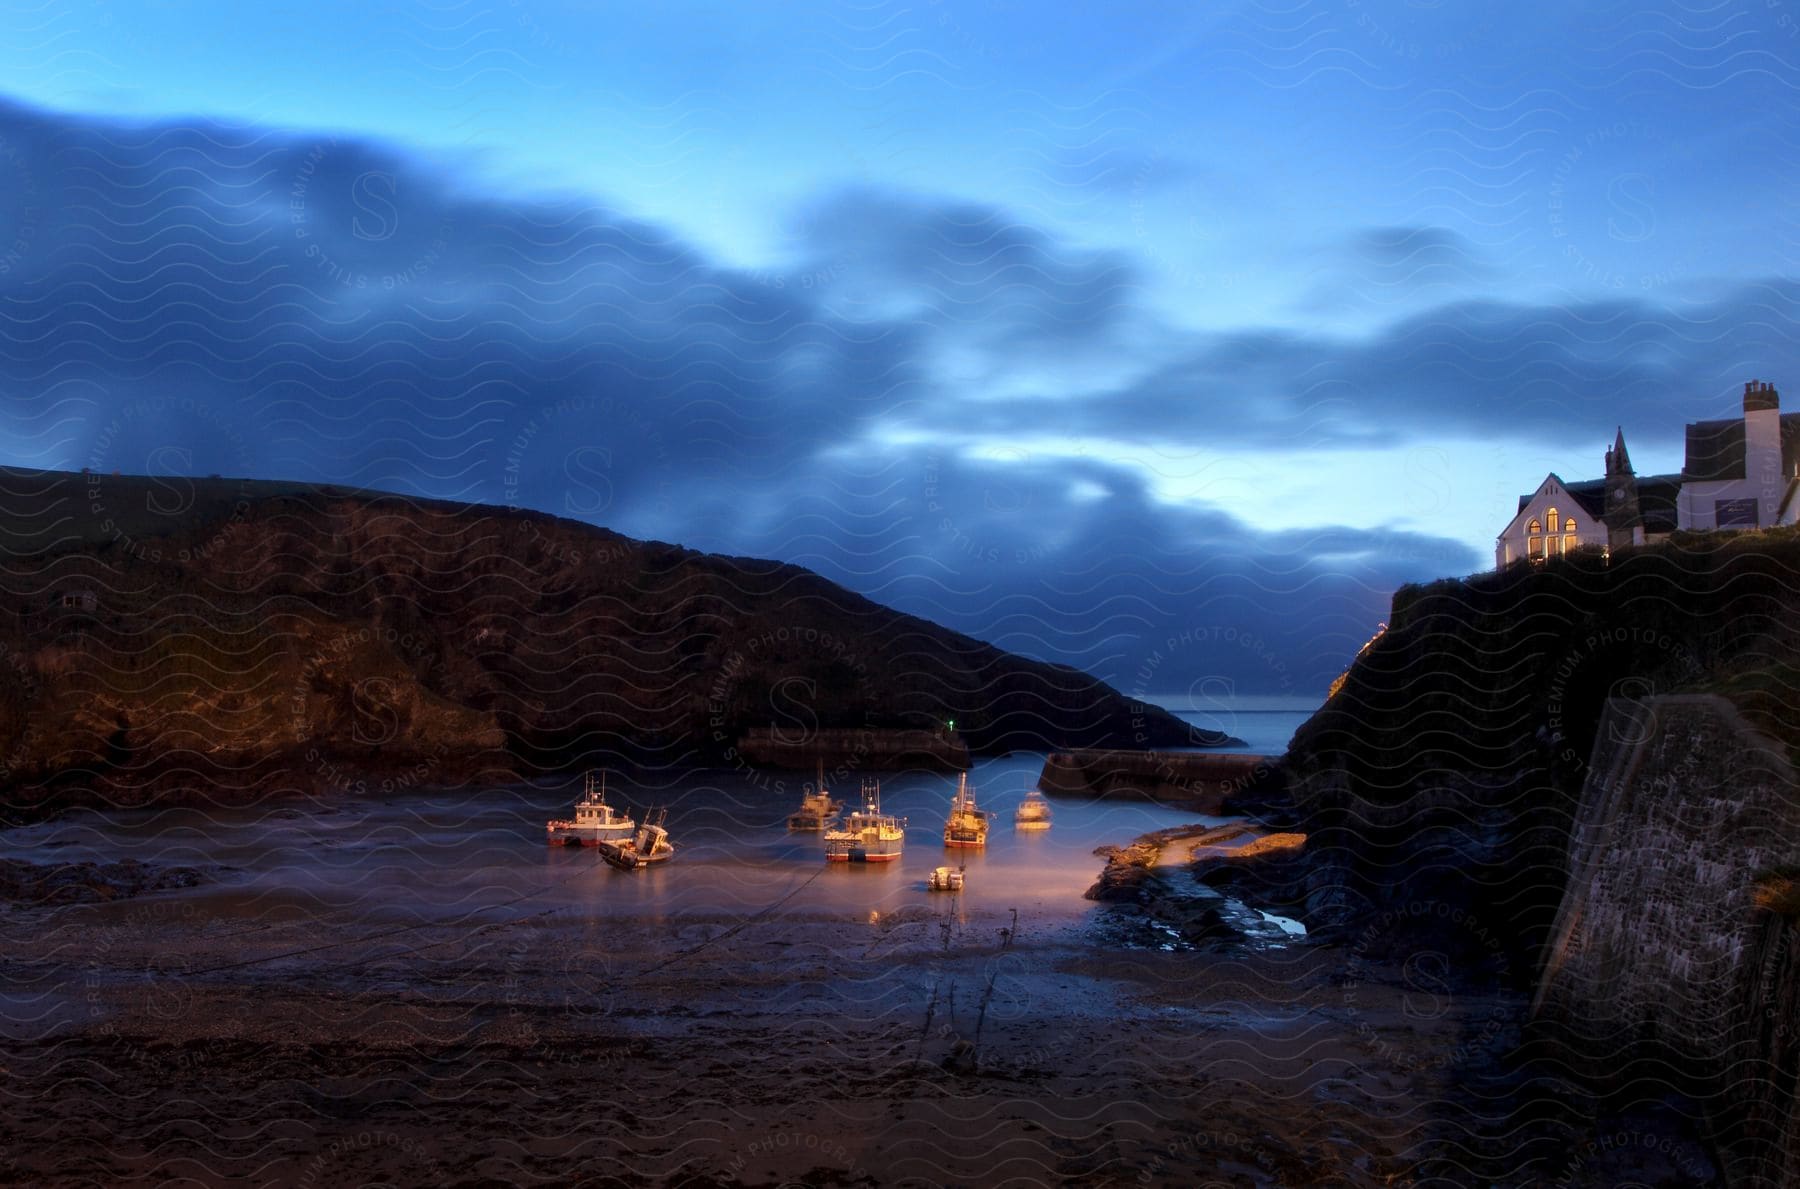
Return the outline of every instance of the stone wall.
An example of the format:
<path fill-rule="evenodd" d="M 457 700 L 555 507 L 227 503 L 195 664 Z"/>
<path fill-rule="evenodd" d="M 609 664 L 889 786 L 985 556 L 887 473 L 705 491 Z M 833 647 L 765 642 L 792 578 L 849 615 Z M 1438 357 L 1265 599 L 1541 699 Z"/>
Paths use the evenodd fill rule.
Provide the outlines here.
<path fill-rule="evenodd" d="M 969 749 L 961 737 L 923 729 L 836 728 L 800 730 L 770 727 L 749 729 L 737 742 L 736 752 L 749 764 L 805 770 L 818 763 L 855 770 L 886 770 L 917 769 L 951 771 L 968 769 L 971 765 Z"/>
<path fill-rule="evenodd" d="M 1060 751 L 1047 756 L 1038 785 L 1046 793 L 1160 801 L 1210 814 L 1221 813 L 1226 799 L 1272 779 L 1279 758 L 1256 754 L 1101 750 Z"/>
<path fill-rule="evenodd" d="M 1698 1101 L 1715 1135 L 1733 1184 L 1800 1184 L 1796 1144 L 1794 1031 L 1800 1023 L 1800 958 L 1790 900 L 1779 895 L 1780 872 L 1800 861 L 1800 801 L 1784 749 L 1752 728 L 1729 701 L 1709 694 L 1608 701 L 1573 824 L 1567 887 L 1546 954 L 1534 1016 L 1574 1048 L 1576 1068 L 1639 1093 L 1672 1092 Z"/>

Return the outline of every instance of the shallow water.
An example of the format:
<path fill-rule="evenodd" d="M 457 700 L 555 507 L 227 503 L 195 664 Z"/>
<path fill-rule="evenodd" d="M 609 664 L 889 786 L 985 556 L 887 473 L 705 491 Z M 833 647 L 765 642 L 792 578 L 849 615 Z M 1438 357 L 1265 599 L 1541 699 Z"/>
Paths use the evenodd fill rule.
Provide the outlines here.
<path fill-rule="evenodd" d="M 947 851 L 940 838 L 956 778 L 940 774 L 883 774 L 883 809 L 908 819 L 905 854 L 890 864 L 826 864 L 820 836 L 784 828 L 811 774 L 783 771 L 720 770 L 609 776 L 608 798 L 637 817 L 646 806 L 665 806 L 676 855 L 668 864 L 638 872 L 615 872 L 590 848 L 551 847 L 544 840 L 544 820 L 566 814 L 581 792 L 580 774 L 514 787 L 278 803 L 243 809 L 82 812 L 0 836 L 0 856 L 62 861 L 134 859 L 209 869 L 216 882 L 152 896 L 214 921 L 350 909 L 368 923 L 493 919 L 523 910 L 554 908 L 597 919 L 622 916 L 652 924 L 666 920 L 741 919 L 763 911 L 850 919 L 941 903 L 948 895 L 925 890 L 933 866 L 967 864 L 961 910 L 981 915 L 1019 913 L 1031 921 L 1080 920 L 1099 907 L 1081 897 L 1103 866 L 1092 850 L 1177 824 L 1224 821 L 1143 803 L 1055 798 L 1051 830 L 1018 832 L 1012 812 L 1040 774 L 1041 753 L 979 759 L 970 775 L 981 807 L 996 814 L 986 850 Z M 854 775 L 831 783 L 834 796 L 851 808 L 858 803 L 859 779 Z M 128 907 L 122 903 L 102 907 L 103 916 Z"/>
<path fill-rule="evenodd" d="M 1249 754 L 1280 755 L 1286 751 L 1295 733 L 1319 707 L 1324 698 L 1276 696 L 1213 700 L 1168 695 L 1157 702 L 1190 725 L 1227 734 L 1242 739 L 1243 745 L 1219 750 Z"/>

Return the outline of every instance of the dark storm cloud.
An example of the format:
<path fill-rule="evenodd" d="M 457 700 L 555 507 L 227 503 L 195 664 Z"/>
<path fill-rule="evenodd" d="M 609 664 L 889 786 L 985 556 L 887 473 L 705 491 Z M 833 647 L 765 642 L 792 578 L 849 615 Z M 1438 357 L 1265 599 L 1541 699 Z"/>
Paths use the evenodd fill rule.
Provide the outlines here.
<path fill-rule="evenodd" d="M 971 351 L 1004 368 L 1172 337 L 1132 304 L 1136 275 L 1127 257 L 1073 248 L 992 208 L 865 191 L 824 199 L 804 219 L 797 278 L 723 268 L 663 229 L 598 206 L 477 196 L 429 165 L 380 145 L 200 121 L 121 125 L 0 106 L 0 152 L 12 180 L 0 205 L 0 383 L 13 461 L 37 465 L 294 477 L 541 508 L 645 535 L 810 564 L 861 591 L 1021 651 L 1073 661 L 1129 685 L 1174 689 L 1195 674 L 1227 674 L 1248 689 L 1308 692 L 1342 666 L 1402 580 L 1475 568 L 1466 549 L 1433 537 L 1345 528 L 1267 534 L 1215 510 L 1155 503 L 1134 471 L 1093 461 L 1013 457 L 992 461 L 879 444 L 895 425 L 1010 441 L 1061 432 L 1229 448 L 1332 446 L 1549 425 L 1561 433 L 1614 425 L 1619 392 L 1691 411 L 1693 394 L 1672 381 L 1732 372 L 1742 358 L 1791 359 L 1774 328 L 1792 319 L 1794 287 L 1770 284 L 1674 315 L 1637 301 L 1544 309 L 1475 302 L 1446 306 L 1359 341 L 1289 331 L 1193 336 L 1176 359 L 1102 398 L 986 401 L 930 377 L 937 355 Z M 1236 625 L 1257 643 L 1217 654 L 1192 633 Z M 1403 241 L 1368 245 L 1399 260 Z"/>
<path fill-rule="evenodd" d="M 1220 449 L 1323 449 L 1391 445 L 1456 435 L 1533 441 L 1550 434 L 1575 440 L 1607 435 L 1622 422 L 1642 441 L 1678 442 L 1684 422 L 1704 416 L 1729 416 L 1748 367 L 1761 376 L 1800 371 L 1800 349 L 1783 329 L 1800 315 L 1800 284 L 1771 279 L 1672 310 L 1638 298 L 1536 306 L 1480 301 L 1452 303 L 1400 320 L 1367 337 L 1353 339 L 1290 331 L 1246 331 L 1206 337 L 1185 354 L 1124 387 L 1090 396 L 994 400 L 966 408 L 965 430 L 998 432 L 1028 416 L 1035 432 L 1146 441 L 1189 441 Z"/>
<path fill-rule="evenodd" d="M 874 465 L 846 463 L 795 476 L 773 496 L 784 514 L 757 527 L 751 551 L 795 560 L 894 606 L 979 635 L 1015 651 L 1077 664 L 1131 691 L 1161 694 L 1217 678 L 1244 692 L 1306 695 L 1322 690 L 1385 614 L 1393 587 L 1423 575 L 1463 574 L 1483 563 L 1461 543 L 1410 532 L 1337 527 L 1265 532 L 1217 510 L 1156 504 L 1134 471 L 1092 459 L 1041 458 L 1017 449 L 992 460 L 922 449 L 890 452 Z"/>
<path fill-rule="evenodd" d="M 993 208 L 972 203 L 942 204 L 867 189 L 841 192 L 811 208 L 798 227 L 804 249 L 840 282 L 828 290 L 831 308 L 846 316 L 862 310 L 879 319 L 905 319 L 949 340 L 1022 350 L 1051 350 L 1102 340 L 1133 316 L 1132 297 L 1140 279 L 1130 261 L 1117 253 L 1073 249 Z"/>
<path fill-rule="evenodd" d="M 426 167 L 379 146 L 216 124 L 113 125 L 0 109 L 0 136 L 16 159 L 15 226 L 31 228 L 0 281 L 0 308 L 9 328 L 0 355 L 15 443 L 49 463 L 142 471 L 148 451 L 177 442 L 202 470 L 279 472 L 490 500 L 512 479 L 524 502 L 550 502 L 566 470 L 554 447 L 575 437 L 606 446 L 607 485 L 618 493 L 640 487 L 653 466 L 779 463 L 890 408 L 907 385 L 915 332 L 903 324 L 851 329 L 825 321 L 798 295 L 710 263 L 660 229 L 570 202 L 515 204 L 466 197 Z M 101 412 L 132 411 L 111 436 Z"/>

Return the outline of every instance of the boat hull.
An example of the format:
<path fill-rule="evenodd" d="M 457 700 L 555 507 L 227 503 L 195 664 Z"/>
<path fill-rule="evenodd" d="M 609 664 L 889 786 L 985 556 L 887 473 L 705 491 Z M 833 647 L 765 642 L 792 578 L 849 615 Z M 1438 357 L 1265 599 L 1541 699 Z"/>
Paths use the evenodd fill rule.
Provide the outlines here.
<path fill-rule="evenodd" d="M 613 846 L 607 846 L 602 849 L 602 857 L 609 865 L 622 870 L 639 870 L 665 862 L 672 858 L 673 851 L 642 855 Z"/>
<path fill-rule="evenodd" d="M 594 834 L 576 830 L 554 830 L 549 832 L 547 840 L 550 845 L 558 845 L 570 847 L 592 847 L 618 843 L 629 839 L 633 831 L 615 831 L 605 834 Z"/>
<path fill-rule="evenodd" d="M 877 863 L 898 860 L 901 856 L 899 852 L 887 853 L 870 853 L 859 848 L 855 848 L 847 852 L 841 853 L 827 853 L 827 860 L 834 862 Z"/>

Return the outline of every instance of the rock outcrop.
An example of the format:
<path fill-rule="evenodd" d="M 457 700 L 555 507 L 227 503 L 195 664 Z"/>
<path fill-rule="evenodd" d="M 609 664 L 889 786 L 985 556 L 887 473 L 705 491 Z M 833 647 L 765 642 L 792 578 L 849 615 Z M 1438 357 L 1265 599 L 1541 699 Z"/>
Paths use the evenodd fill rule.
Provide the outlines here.
<path fill-rule="evenodd" d="M 1748 724 L 1730 701 L 1709 695 L 1609 702 L 1577 811 L 1568 882 L 1538 988 L 1533 1012 L 1591 1069 L 1603 1070 L 1614 1083 L 1639 1082 L 1652 1094 L 1674 1090 L 1705 1104 L 1732 1180 L 1746 1184 L 1800 1184 L 1800 1109 L 1795 1096 L 1800 1057 L 1800 991 L 1793 873 L 1800 854 L 1800 787 L 1783 748 Z"/>
<path fill-rule="evenodd" d="M 1531 1115 L 1573 1094 L 1625 1113 L 1655 1104 L 1667 1117 L 1649 1138 L 1690 1129 L 1710 1136 L 1733 1185 L 1794 1184 L 1800 1025 L 1799 848 L 1791 764 L 1800 740 L 1800 531 L 1683 536 L 1659 547 L 1588 554 L 1398 592 L 1388 629 L 1361 654 L 1325 707 L 1298 731 L 1285 760 L 1295 828 L 1308 836 L 1299 862 L 1271 862 L 1261 883 L 1223 875 L 1234 894 L 1288 906 L 1316 939 L 1337 940 L 1356 963 L 1427 961 L 1434 980 L 1464 996 L 1535 997 L 1534 1043 L 1520 1054 L 1548 1090 L 1520 1091 L 1488 1141 L 1496 1154 L 1550 1139 L 1513 1125 L 1512 1110 Z"/>
<path fill-rule="evenodd" d="M 702 554 L 536 513 L 329 488 L 232 480 L 183 480 L 176 514 L 159 515 L 170 492 L 143 478 L 0 471 L 0 510 L 11 551 L 0 564 L 0 777 L 8 790 L 0 807 L 21 814 L 85 799 L 126 805 L 173 799 L 239 799 L 274 791 L 376 791 L 425 784 L 477 784 L 598 763 L 730 763 L 734 743 L 754 728 L 778 727 L 786 737 L 828 730 L 935 730 L 954 718 L 959 739 L 975 751 L 1115 745 L 1144 738 L 1162 746 L 1203 743 L 1188 726 L 1069 667 L 1031 661 L 871 602 L 794 565 Z"/>

